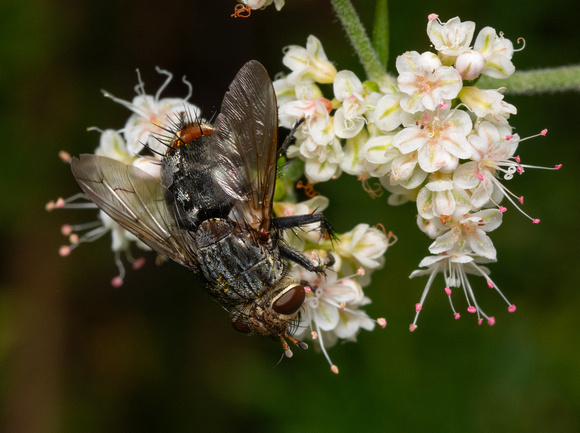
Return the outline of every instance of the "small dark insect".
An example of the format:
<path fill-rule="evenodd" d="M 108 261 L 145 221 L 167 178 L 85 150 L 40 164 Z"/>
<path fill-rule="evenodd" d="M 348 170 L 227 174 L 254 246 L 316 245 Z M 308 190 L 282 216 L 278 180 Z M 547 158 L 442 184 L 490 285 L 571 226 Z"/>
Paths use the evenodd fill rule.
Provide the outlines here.
<path fill-rule="evenodd" d="M 331 229 L 321 213 L 273 218 L 272 206 L 277 170 L 277 161 L 289 140 L 277 150 L 277 110 L 275 94 L 266 70 L 258 61 L 250 61 L 241 68 L 224 97 L 221 109 L 213 125 L 194 121 L 186 115 L 172 121 L 166 143 L 168 148 L 161 162 L 161 182 L 139 169 L 109 158 L 86 154 L 71 160 L 73 175 L 89 198 L 118 223 L 154 250 L 193 271 L 204 280 L 208 291 L 230 315 L 235 329 L 243 333 L 279 338 L 288 357 L 293 355 L 285 339 L 304 349 L 308 346 L 291 336 L 292 325 L 297 323 L 305 297 L 304 286 L 289 273 L 285 261 L 290 260 L 313 272 L 322 273 L 330 263 L 314 263 L 281 242 L 281 231 L 319 222 L 323 234 L 332 235 Z"/>

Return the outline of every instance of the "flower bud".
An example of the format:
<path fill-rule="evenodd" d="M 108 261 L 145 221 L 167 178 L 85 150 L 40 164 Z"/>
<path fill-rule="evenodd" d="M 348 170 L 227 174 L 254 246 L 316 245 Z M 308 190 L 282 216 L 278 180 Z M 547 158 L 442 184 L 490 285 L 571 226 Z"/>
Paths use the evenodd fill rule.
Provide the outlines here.
<path fill-rule="evenodd" d="M 478 77 L 482 72 L 485 66 L 486 62 L 484 56 L 480 52 L 471 50 L 463 53 L 458 56 L 455 63 L 455 67 L 461 76 L 465 80 L 472 80 Z"/>

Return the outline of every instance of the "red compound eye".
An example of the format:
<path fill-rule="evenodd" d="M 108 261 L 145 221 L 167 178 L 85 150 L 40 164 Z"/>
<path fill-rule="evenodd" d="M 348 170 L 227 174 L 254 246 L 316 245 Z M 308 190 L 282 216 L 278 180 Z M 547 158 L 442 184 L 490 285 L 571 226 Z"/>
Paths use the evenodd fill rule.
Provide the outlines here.
<path fill-rule="evenodd" d="M 293 285 L 288 288 L 277 298 L 273 301 L 272 305 L 272 309 L 277 313 L 283 315 L 291 315 L 295 313 L 300 309 L 304 302 L 305 298 L 305 294 L 304 287 L 300 285 Z"/>

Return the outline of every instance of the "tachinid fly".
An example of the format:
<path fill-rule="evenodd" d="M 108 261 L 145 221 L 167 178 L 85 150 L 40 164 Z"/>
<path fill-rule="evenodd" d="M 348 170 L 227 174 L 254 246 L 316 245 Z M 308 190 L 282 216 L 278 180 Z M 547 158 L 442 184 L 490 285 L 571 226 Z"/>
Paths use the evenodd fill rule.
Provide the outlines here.
<path fill-rule="evenodd" d="M 258 61 L 250 61 L 241 68 L 224 97 L 220 111 L 213 125 L 198 122 L 184 117 L 172 120 L 166 152 L 161 161 L 161 181 L 137 168 L 103 156 L 83 155 L 71 161 L 73 175 L 89 198 L 118 223 L 154 250 L 193 271 L 205 280 L 208 291 L 230 314 L 234 328 L 244 333 L 280 338 L 287 356 L 292 355 L 285 338 L 303 349 L 308 345 L 290 336 L 290 326 L 297 321 L 305 298 L 304 286 L 289 274 L 285 261 L 290 260 L 313 272 L 323 272 L 327 264 L 314 263 L 281 242 L 282 230 L 318 222 L 324 234 L 330 234 L 330 227 L 319 213 L 273 218 L 272 207 L 277 171 L 277 160 L 285 147 L 277 148 L 277 109 L 275 93 L 266 70 Z"/>

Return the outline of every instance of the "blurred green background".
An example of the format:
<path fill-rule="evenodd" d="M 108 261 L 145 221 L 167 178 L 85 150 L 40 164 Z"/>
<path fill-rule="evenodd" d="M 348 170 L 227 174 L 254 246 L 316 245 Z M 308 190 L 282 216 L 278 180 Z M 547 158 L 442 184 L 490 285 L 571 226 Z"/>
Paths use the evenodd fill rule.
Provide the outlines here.
<path fill-rule="evenodd" d="M 387 253 L 385 269 L 375 273 L 367 292 L 374 302 L 366 309 L 372 317 L 386 316 L 388 328 L 359 334 L 359 342 L 336 346 L 329 351 L 341 374 L 333 376 L 322 356 L 311 349 L 277 365 L 281 352 L 278 344 L 235 334 L 224 312 L 199 288 L 193 275 L 171 263 L 129 272 L 123 287 L 115 289 L 108 283 L 117 273 L 107 238 L 79 248 L 65 259 L 56 253 L 66 239 L 60 235 L 60 225 L 91 220 L 92 212 L 44 211 L 45 202 L 79 191 L 68 168 L 56 156 L 62 148 L 73 154 L 94 151 L 99 135 L 86 127 L 121 128 L 128 115 L 126 109 L 102 97 L 100 89 L 131 100 L 138 67 L 150 94 L 163 82 L 153 69 L 157 65 L 189 79 L 194 88 L 192 102 L 212 114 L 239 67 L 250 58 L 260 60 L 273 75 L 283 70 L 281 49 L 288 44 L 304 45 L 309 33 L 318 36 L 338 69 L 350 69 L 362 76 L 361 69 L 327 1 L 288 0 L 281 13 L 271 7 L 246 19 L 230 18 L 236 1 L 135 0 L 125 1 L 4 0 L 0 5 L 0 133 L 2 137 L 0 239 L 0 432 L 280 432 L 361 431 L 580 432 L 579 248 L 577 218 L 580 213 L 578 190 L 578 119 L 580 94 L 507 97 L 519 110 L 512 123 L 523 137 L 548 127 L 549 136 L 522 143 L 520 152 L 526 162 L 544 165 L 565 164 L 559 173 L 529 170 L 508 185 L 526 198 L 525 210 L 543 222 L 535 226 L 511 208 L 493 237 L 500 263 L 491 265 L 493 279 L 519 310 L 509 315 L 501 299 L 473 278 L 483 308 L 498 319 L 495 327 L 477 326 L 473 317 L 453 320 L 440 278 L 423 311 L 416 333 L 407 330 L 426 279 L 408 279 L 431 243 L 415 226 L 415 206 L 387 207 L 386 198 L 371 200 L 354 179 L 345 177 L 316 187 L 332 199 L 327 215 L 339 232 L 349 230 L 359 222 L 382 223 L 400 239 Z M 517 68 L 526 69 L 580 63 L 576 1 L 523 2 L 451 0 L 438 7 L 391 1 L 391 71 L 396 55 L 408 50 L 427 51 L 426 15 L 436 11 L 444 21 L 455 16 L 501 30 L 513 41 L 524 36 L 527 48 L 513 57 Z M 353 1 L 369 28 L 373 19 L 372 0 Z M 163 95 L 184 96 L 185 88 L 177 78 Z"/>

